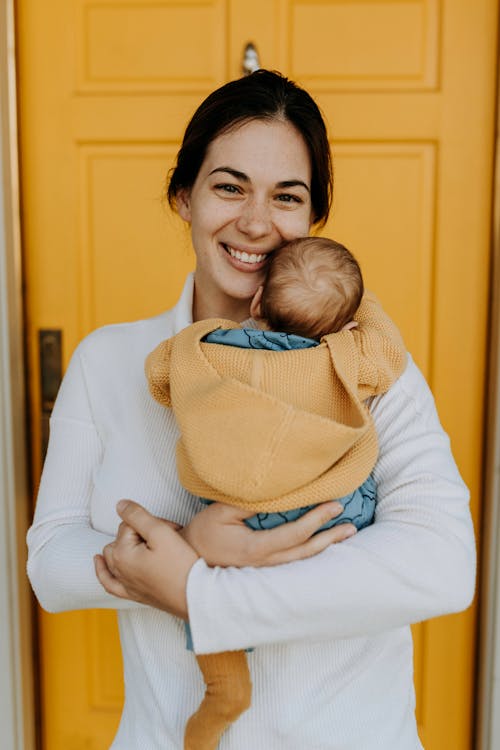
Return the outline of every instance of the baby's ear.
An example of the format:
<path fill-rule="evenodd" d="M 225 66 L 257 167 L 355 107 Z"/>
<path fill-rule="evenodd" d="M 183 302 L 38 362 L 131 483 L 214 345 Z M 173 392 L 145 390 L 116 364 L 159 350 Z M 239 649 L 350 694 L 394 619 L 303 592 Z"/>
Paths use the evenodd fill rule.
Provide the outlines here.
<path fill-rule="evenodd" d="M 354 328 L 358 327 L 358 322 L 353 320 L 343 326 L 341 330 L 343 331 L 346 330 L 350 330 Z"/>
<path fill-rule="evenodd" d="M 261 318 L 261 302 L 263 290 L 263 286 L 259 286 L 251 302 L 250 307 L 250 314 L 252 318 L 257 319 Z"/>
<path fill-rule="evenodd" d="M 145 371 L 150 392 L 154 399 L 166 407 L 171 407 L 170 386 L 169 376 L 170 366 L 170 358 L 172 345 L 170 339 L 164 341 L 149 354 L 145 363 Z"/>

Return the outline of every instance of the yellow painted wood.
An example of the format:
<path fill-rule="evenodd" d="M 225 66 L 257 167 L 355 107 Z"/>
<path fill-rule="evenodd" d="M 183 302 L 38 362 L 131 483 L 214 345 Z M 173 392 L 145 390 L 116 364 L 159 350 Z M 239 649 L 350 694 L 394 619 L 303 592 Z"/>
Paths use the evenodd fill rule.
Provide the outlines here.
<path fill-rule="evenodd" d="M 346 243 L 361 260 L 368 286 L 375 289 L 400 325 L 411 350 L 431 384 L 463 476 L 471 488 L 475 521 L 479 521 L 495 92 L 497 0 L 255 0 L 251 4 L 240 0 L 108 0 L 104 4 L 85 0 L 17 0 L 24 240 L 34 477 L 40 473 L 37 329 L 53 327 L 63 329 L 65 364 L 79 339 L 97 325 L 152 315 L 174 304 L 193 259 L 188 232 L 162 205 L 163 184 L 187 120 L 199 101 L 218 84 L 239 75 L 244 44 L 254 41 L 263 66 L 281 70 L 307 87 L 319 101 L 330 125 L 336 172 L 335 211 L 324 232 Z M 114 733 L 122 700 L 121 665 L 114 613 L 88 612 L 40 617 L 42 725 L 44 750 L 106 750 Z M 471 749 L 475 654 L 475 609 L 461 615 L 439 619 L 414 627 L 417 709 L 420 733 L 426 750 Z"/>

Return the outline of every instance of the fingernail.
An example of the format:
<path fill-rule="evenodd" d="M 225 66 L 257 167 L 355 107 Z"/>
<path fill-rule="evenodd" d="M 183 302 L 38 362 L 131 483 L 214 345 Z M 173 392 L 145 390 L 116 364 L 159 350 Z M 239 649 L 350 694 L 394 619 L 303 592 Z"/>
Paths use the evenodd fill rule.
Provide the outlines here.
<path fill-rule="evenodd" d="M 331 504 L 331 508 L 332 516 L 335 517 L 343 512 L 344 508 L 344 507 L 340 502 L 336 501 L 335 501 Z"/>
<path fill-rule="evenodd" d="M 122 500 L 119 501 L 116 506 L 118 512 L 122 512 L 125 511 L 128 505 L 129 504 L 127 500 L 122 499 Z"/>

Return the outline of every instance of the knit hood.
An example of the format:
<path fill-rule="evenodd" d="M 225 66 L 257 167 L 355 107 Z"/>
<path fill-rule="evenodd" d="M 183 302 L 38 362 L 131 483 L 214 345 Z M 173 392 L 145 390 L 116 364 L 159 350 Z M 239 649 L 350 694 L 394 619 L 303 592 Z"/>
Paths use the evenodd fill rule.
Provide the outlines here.
<path fill-rule="evenodd" d="M 146 371 L 152 396 L 163 405 L 173 407 L 182 434 L 176 448 L 179 480 L 191 493 L 256 512 L 276 512 L 341 497 L 353 491 L 367 478 L 375 463 L 378 453 L 376 434 L 369 411 L 360 399 L 360 359 L 353 331 L 345 331 L 325 336 L 316 348 L 281 352 L 248 350 L 203 342 L 204 335 L 218 328 L 238 328 L 236 322 L 220 319 L 209 319 L 194 324 L 159 346 L 147 359 Z M 364 398 L 377 391 L 367 388 Z M 398 374 L 403 369 L 402 360 L 397 365 Z"/>

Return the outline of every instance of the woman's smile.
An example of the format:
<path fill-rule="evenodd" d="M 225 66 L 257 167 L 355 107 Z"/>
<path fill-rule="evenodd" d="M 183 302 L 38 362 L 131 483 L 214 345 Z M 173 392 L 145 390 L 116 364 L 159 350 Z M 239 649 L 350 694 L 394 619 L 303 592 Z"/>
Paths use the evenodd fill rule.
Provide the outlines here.
<path fill-rule="evenodd" d="M 225 251 L 232 259 L 234 267 L 246 272 L 252 273 L 262 269 L 265 265 L 270 252 L 260 252 L 255 249 L 242 250 L 226 243 L 220 243 Z"/>

